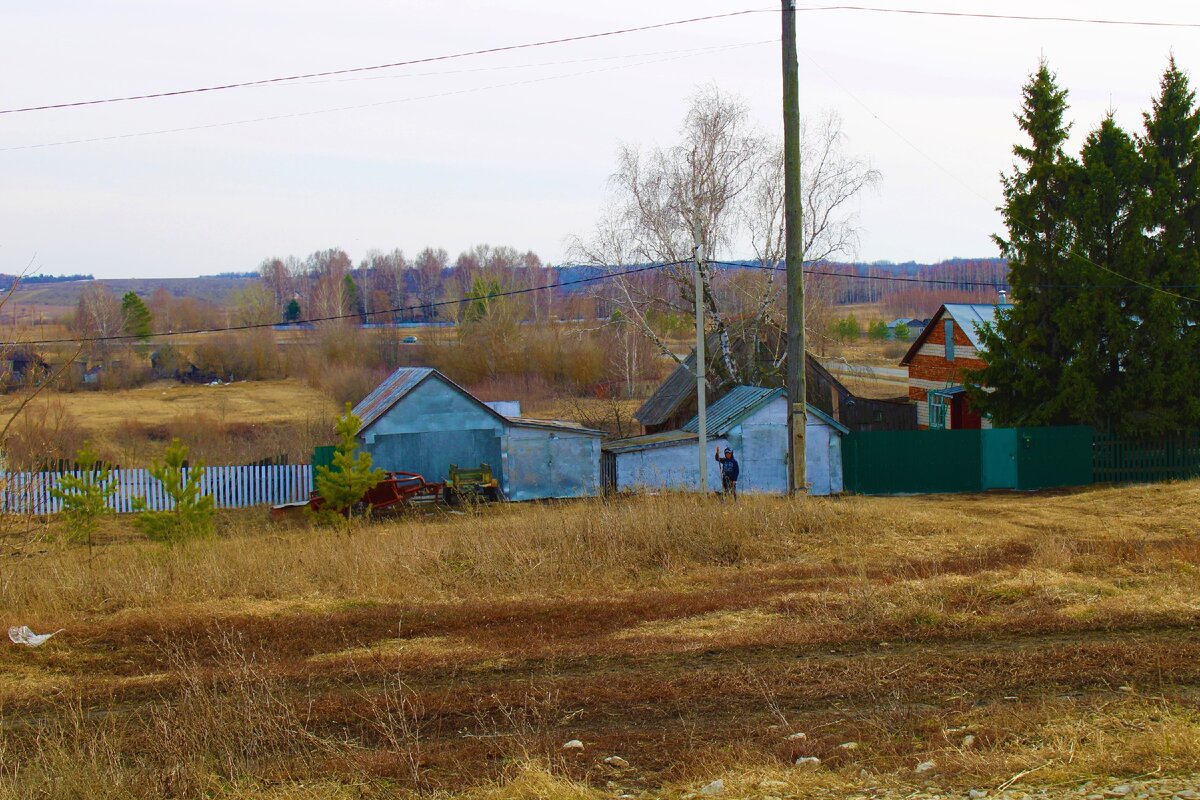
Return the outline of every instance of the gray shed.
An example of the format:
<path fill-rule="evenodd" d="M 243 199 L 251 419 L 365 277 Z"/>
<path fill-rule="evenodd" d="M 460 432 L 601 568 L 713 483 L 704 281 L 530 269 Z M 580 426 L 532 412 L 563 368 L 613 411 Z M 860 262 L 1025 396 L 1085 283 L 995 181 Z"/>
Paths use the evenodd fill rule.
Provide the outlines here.
<path fill-rule="evenodd" d="M 384 470 L 418 472 L 430 481 L 446 480 L 451 464 L 469 468 L 488 463 L 508 500 L 525 500 L 599 495 L 600 488 L 600 443 L 604 433 L 571 423 L 503 416 L 433 368 L 402 367 L 394 372 L 355 407 L 354 412 L 362 421 L 357 435 L 364 449 L 371 453 L 374 464 Z"/>
<path fill-rule="evenodd" d="M 745 386 L 737 386 L 718 401 L 707 406 L 708 467 L 707 474 L 708 486 L 713 492 L 720 489 L 720 470 L 711 455 L 713 449 L 731 447 L 740 465 L 739 492 L 784 493 L 787 489 L 787 399 L 784 389 Z M 698 482 L 698 418 L 693 417 L 678 430 L 661 432 L 606 443 L 604 447 L 610 484 L 617 490 L 632 490 L 652 488 L 695 489 Z M 806 443 L 806 471 L 811 495 L 839 494 L 843 489 L 842 477 L 841 438 L 849 429 L 810 404 L 807 408 Z"/>

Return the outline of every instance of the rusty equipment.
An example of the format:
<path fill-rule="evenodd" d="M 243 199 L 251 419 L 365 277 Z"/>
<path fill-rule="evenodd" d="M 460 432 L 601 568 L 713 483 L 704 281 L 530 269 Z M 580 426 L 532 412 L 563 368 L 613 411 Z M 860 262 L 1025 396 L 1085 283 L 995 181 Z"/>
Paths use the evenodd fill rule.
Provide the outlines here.
<path fill-rule="evenodd" d="M 366 492 L 354 509 L 369 510 L 372 514 L 385 511 L 397 511 L 409 506 L 420 505 L 434 505 L 442 501 L 446 484 L 428 482 L 420 474 L 409 472 L 385 472 L 385 479 Z M 274 506 L 271 511 L 272 516 L 282 516 L 294 511 L 307 508 L 317 512 L 324 504 L 324 499 L 316 491 L 312 491 L 308 500 Z"/>

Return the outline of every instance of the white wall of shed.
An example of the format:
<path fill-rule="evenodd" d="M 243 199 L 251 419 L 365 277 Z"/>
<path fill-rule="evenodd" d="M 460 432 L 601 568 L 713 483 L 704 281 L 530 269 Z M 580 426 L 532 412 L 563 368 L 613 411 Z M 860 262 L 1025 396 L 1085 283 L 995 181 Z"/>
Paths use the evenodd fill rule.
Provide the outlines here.
<path fill-rule="evenodd" d="M 710 456 L 716 448 L 732 447 L 740 465 L 739 493 L 785 493 L 787 489 L 787 423 L 788 405 L 786 399 L 779 396 L 731 430 L 728 436 L 709 441 L 706 451 Z M 616 454 L 617 489 L 622 490 L 670 489 L 694 491 L 698 484 L 698 455 L 696 442 L 690 441 Z M 811 495 L 827 495 L 843 491 L 841 436 L 837 430 L 815 416 L 809 416 L 806 428 L 806 467 Z M 720 470 L 714 459 L 708 470 L 709 491 L 720 491 Z"/>

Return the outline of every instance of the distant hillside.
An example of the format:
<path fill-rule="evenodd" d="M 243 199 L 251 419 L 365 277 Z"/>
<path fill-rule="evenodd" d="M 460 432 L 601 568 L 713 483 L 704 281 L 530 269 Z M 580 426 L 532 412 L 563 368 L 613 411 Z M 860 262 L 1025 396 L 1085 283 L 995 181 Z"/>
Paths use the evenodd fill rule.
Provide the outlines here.
<path fill-rule="evenodd" d="M 164 289 L 176 297 L 190 297 L 208 300 L 218 304 L 224 303 L 232 291 L 256 282 L 257 278 L 222 276 L 206 276 L 194 278 L 150 278 L 83 280 L 51 283 L 19 284 L 12 301 L 27 306 L 43 306 L 64 307 L 76 305 L 84 287 L 93 283 L 101 284 L 120 297 L 131 290 L 147 300 L 157 289 Z"/>

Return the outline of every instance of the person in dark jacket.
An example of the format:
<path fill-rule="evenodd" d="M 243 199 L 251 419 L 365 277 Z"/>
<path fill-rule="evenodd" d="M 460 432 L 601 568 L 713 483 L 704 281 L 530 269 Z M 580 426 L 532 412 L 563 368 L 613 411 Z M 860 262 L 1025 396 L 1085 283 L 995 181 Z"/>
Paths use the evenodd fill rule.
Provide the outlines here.
<path fill-rule="evenodd" d="M 740 471 L 738 463 L 734 456 L 731 448 L 726 447 L 723 458 L 718 446 L 715 456 L 721 470 L 722 490 L 724 495 L 736 498 L 737 481 Z"/>

